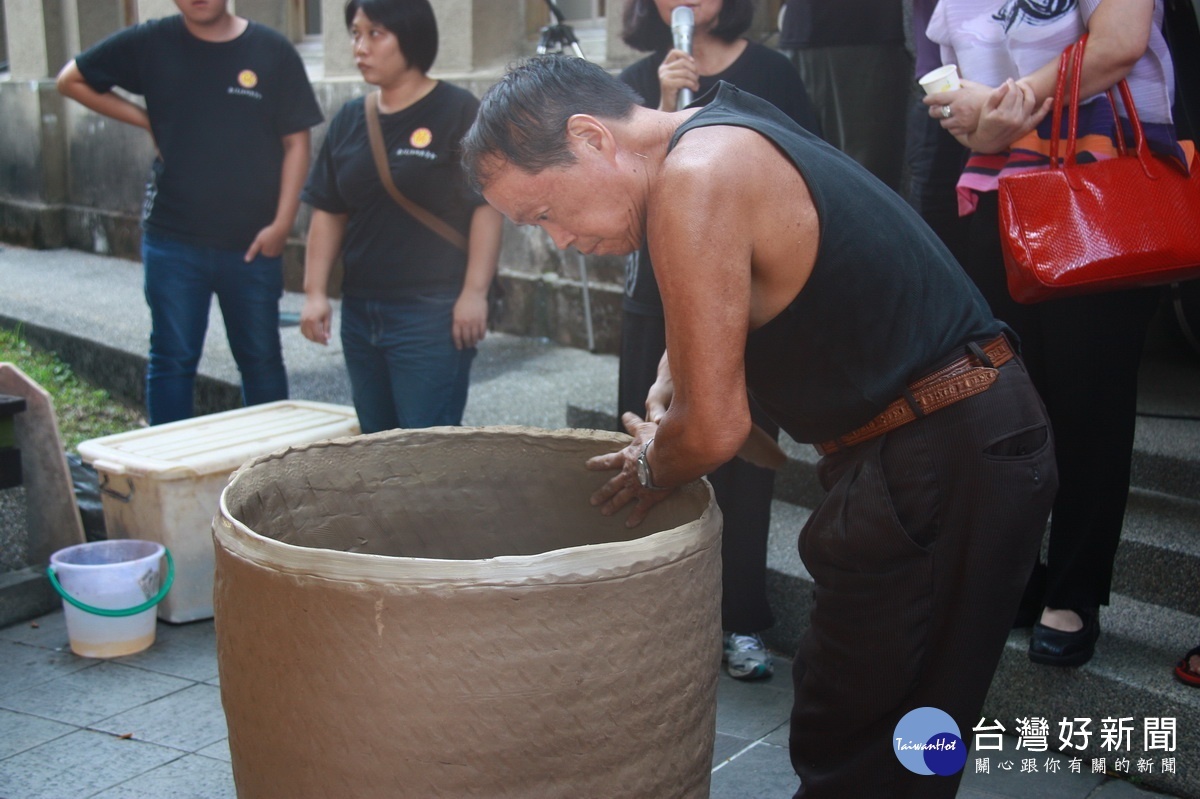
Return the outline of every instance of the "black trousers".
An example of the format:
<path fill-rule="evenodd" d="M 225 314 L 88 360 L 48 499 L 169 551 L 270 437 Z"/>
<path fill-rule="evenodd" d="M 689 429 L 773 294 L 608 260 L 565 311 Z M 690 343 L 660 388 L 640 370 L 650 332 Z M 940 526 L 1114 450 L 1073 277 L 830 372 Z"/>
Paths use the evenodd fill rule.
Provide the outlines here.
<path fill-rule="evenodd" d="M 917 99 L 910 104 L 905 140 L 909 181 L 905 198 L 938 236 L 960 263 L 964 260 L 969 222 L 958 215 L 956 185 L 967 156 L 965 148 L 934 119 L 929 116 L 927 107 Z"/>
<path fill-rule="evenodd" d="M 980 204 L 970 223 L 968 253 L 963 266 L 989 302 L 995 316 L 1007 322 L 1020 337 L 1022 356 L 1045 403 L 1055 436 L 1060 488 L 1051 519 L 1044 605 L 1056 608 L 1093 608 L 1108 603 L 1114 562 L 1127 503 L 1136 418 L 1137 378 L 1146 332 L 1160 296 L 1155 288 L 1072 297 L 1029 305 L 1017 304 L 1008 293 L 1000 244 L 996 193 L 982 194 Z"/>
<path fill-rule="evenodd" d="M 766 562 L 774 472 L 735 458 L 707 475 L 723 515 L 722 556 L 722 622 L 724 630 L 742 633 L 759 632 L 772 627 L 774 620 L 766 595 Z M 658 365 L 665 347 L 665 324 L 662 317 L 623 312 L 619 382 L 618 415 L 629 411 L 644 417 L 646 394 L 656 377 Z M 751 400 L 752 419 L 775 438 L 778 434 L 778 426 Z"/>
<path fill-rule="evenodd" d="M 906 770 L 893 753 L 893 735 L 897 721 L 914 708 L 935 707 L 951 715 L 968 745 L 1038 549 L 1057 485 L 1053 444 L 1042 404 L 1020 359 L 1004 364 L 992 388 L 872 440 L 823 458 L 818 471 L 828 494 L 801 531 L 800 553 L 815 582 L 815 602 L 810 626 L 799 646 L 793 670 L 795 697 L 791 721 L 790 756 L 803 785 L 795 796 L 807 799 L 857 797 L 954 797 L 961 777 L 922 776 Z"/>

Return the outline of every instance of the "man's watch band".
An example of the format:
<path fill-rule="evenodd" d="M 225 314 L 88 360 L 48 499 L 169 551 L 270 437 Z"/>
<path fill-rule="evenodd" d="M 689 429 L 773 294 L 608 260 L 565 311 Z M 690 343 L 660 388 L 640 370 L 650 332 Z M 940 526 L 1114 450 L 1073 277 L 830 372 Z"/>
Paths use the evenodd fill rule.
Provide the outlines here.
<path fill-rule="evenodd" d="M 652 438 L 644 444 L 637 458 L 637 473 L 639 482 L 643 488 L 650 490 L 663 490 L 661 487 L 654 484 L 651 470 L 647 456 L 649 446 L 653 443 L 654 439 Z"/>

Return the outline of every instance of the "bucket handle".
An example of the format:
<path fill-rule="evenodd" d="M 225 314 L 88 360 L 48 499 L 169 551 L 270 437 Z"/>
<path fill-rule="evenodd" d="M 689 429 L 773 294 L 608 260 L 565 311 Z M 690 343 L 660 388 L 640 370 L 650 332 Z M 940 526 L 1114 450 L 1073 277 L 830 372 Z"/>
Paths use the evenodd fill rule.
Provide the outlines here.
<path fill-rule="evenodd" d="M 135 615 L 152 608 L 164 599 L 173 582 L 175 574 L 175 567 L 172 555 L 168 549 L 164 547 L 168 568 L 166 577 L 158 593 L 153 597 L 140 605 L 127 609 L 108 609 L 93 607 L 69 595 L 61 585 L 52 565 L 47 567 L 46 573 L 55 591 L 65 600 L 75 607 L 92 614 L 107 617 L 123 617 Z"/>

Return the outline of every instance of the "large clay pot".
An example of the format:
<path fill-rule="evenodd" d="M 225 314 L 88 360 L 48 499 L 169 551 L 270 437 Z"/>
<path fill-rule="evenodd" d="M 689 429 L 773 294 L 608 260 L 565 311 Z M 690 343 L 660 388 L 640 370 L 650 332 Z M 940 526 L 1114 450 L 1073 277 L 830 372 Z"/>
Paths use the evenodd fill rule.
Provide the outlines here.
<path fill-rule="evenodd" d="M 508 428 L 395 431 L 299 447 L 252 460 L 233 475 L 213 526 L 216 549 L 215 613 L 221 688 L 238 797 L 242 799 L 320 797 L 549 797 L 662 799 L 707 796 L 715 731 L 715 696 L 720 657 L 720 515 L 707 484 L 699 480 L 679 490 L 636 529 L 624 527 L 625 514 L 605 519 L 587 500 L 609 475 L 585 470 L 587 457 L 619 449 L 627 437 L 591 431 Z"/>

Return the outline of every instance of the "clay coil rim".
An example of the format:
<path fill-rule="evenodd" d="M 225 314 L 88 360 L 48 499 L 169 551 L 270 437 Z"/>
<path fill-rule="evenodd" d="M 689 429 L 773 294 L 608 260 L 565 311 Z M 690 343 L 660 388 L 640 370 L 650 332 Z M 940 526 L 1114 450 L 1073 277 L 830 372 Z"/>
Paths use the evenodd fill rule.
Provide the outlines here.
<path fill-rule="evenodd" d="M 239 477 L 261 462 L 311 448 L 352 445 L 361 437 L 328 440 L 291 447 L 251 459 L 234 473 L 221 495 L 218 514 L 213 523 L 214 541 L 230 555 L 262 567 L 300 577 L 377 585 L 451 587 L 589 583 L 647 572 L 681 561 L 720 544 L 721 516 L 708 481 L 701 479 L 683 486 L 680 491 L 707 496 L 702 514 L 693 521 L 631 540 L 571 546 L 529 555 L 506 555 L 483 559 L 445 559 L 344 552 L 289 544 L 256 532 L 232 515 L 226 502 Z M 449 435 L 477 435 L 483 432 L 500 436 L 530 437 L 542 442 L 593 440 L 622 444 L 630 437 L 604 431 L 572 429 L 550 430 L 512 426 L 490 427 L 448 427 L 403 431 L 413 442 L 427 442 Z"/>

